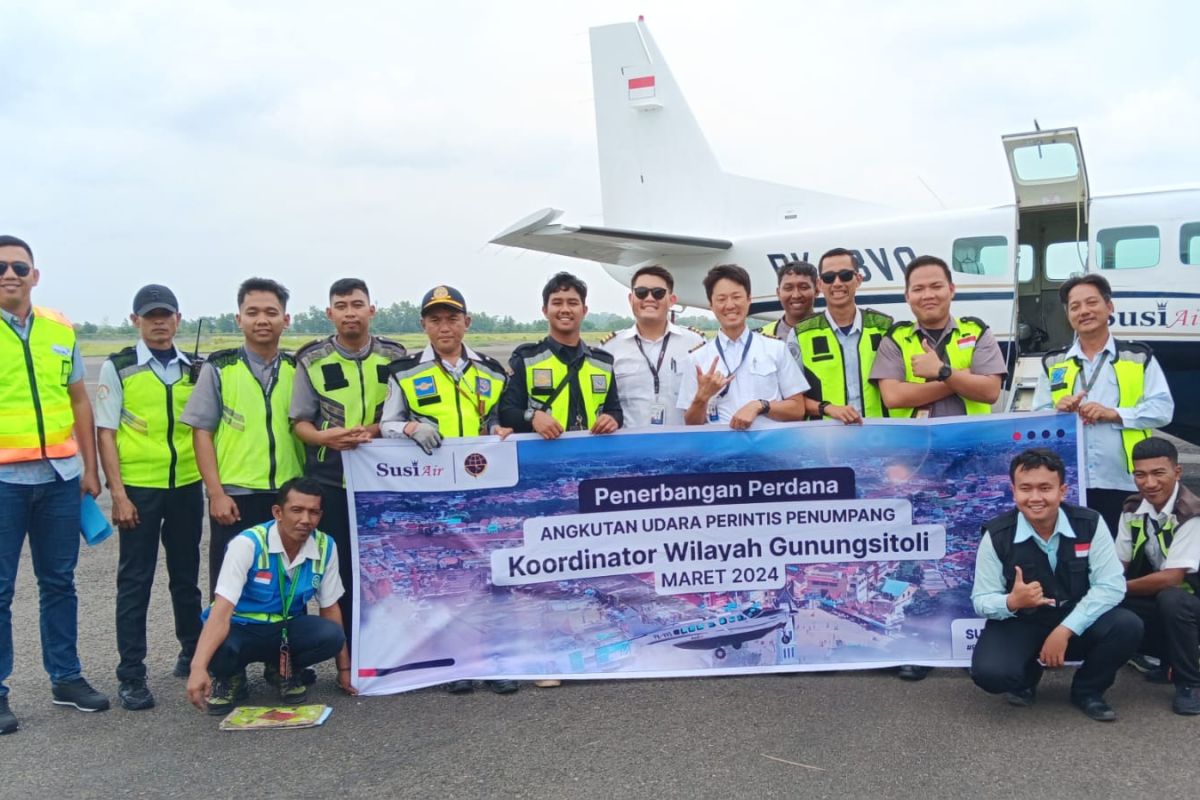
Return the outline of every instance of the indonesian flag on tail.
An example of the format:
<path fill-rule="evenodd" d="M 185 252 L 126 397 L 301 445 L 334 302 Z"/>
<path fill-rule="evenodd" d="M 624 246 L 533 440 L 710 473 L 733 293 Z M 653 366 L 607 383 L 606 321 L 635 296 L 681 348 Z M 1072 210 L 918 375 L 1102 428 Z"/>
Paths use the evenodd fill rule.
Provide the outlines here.
<path fill-rule="evenodd" d="M 655 78 L 653 74 L 649 75 L 628 78 L 628 96 L 629 100 L 635 100 L 655 97 Z"/>

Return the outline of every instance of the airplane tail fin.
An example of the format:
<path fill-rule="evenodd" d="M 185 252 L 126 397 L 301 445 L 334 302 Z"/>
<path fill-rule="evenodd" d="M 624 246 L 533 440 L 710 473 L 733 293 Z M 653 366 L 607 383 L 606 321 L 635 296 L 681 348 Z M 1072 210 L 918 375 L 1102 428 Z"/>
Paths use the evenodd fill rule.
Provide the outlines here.
<path fill-rule="evenodd" d="M 606 227 L 633 230 L 666 231 L 681 235 L 724 236 L 802 226 L 852 218 L 862 219 L 894 213 L 891 209 L 846 198 L 732 175 L 723 172 L 671 71 L 643 21 L 591 28 L 590 33 L 594 94 L 604 223 Z"/>

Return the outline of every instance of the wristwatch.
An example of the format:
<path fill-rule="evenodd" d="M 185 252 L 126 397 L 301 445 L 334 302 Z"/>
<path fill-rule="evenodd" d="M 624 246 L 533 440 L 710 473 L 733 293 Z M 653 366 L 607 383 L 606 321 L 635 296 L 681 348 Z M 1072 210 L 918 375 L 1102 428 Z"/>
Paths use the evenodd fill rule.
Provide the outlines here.
<path fill-rule="evenodd" d="M 830 401 L 823 400 L 819 402 L 818 409 L 818 416 L 823 418 L 825 415 L 826 409 L 831 405 Z"/>
<path fill-rule="evenodd" d="M 771 405 L 770 401 L 763 399 L 759 399 L 760 406 L 759 413 L 760 415 L 769 413 Z"/>
<path fill-rule="evenodd" d="M 943 364 L 937 374 L 937 381 L 946 381 L 952 374 L 952 370 L 949 365 Z"/>
<path fill-rule="evenodd" d="M 524 411 L 523 417 L 525 422 L 531 422 L 537 410 L 529 408 Z"/>

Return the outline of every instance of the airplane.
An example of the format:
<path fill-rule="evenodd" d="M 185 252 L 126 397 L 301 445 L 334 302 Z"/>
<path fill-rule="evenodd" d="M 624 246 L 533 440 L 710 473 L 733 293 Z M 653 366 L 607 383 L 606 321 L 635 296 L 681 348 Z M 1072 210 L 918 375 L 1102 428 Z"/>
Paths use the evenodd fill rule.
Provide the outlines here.
<path fill-rule="evenodd" d="M 881 205 L 724 173 L 644 21 L 591 28 L 590 37 L 604 226 L 560 223 L 563 212 L 550 207 L 525 217 L 494 237 L 492 243 L 595 261 L 625 287 L 638 267 L 658 262 L 672 271 L 681 305 L 708 308 L 701 278 L 714 264 L 737 263 L 749 271 L 755 292 L 750 314 L 772 319 L 782 311 L 774 292 L 774 270 L 789 260 L 815 261 L 825 250 L 843 246 L 855 253 L 864 277 L 857 301 L 901 319 L 912 318 L 903 295 L 905 265 L 922 253 L 942 256 L 955 272 L 955 314 L 980 317 L 993 331 L 1009 358 L 1010 377 L 996 410 L 1028 410 L 1044 351 L 1069 344 L 1073 336 L 1056 292 L 1063 281 L 1077 272 L 1101 272 L 1114 288 L 1113 336 L 1150 343 L 1176 398 L 1175 418 L 1166 431 L 1200 444 L 1200 404 L 1185 402 L 1200 393 L 1200 360 L 1191 356 L 1200 341 L 1200 185 L 1102 195 L 1090 190 L 1078 129 L 1035 130 L 1001 137 L 1016 201 L 991 207 L 907 215 Z"/>
<path fill-rule="evenodd" d="M 791 636 L 786 629 L 790 619 L 790 612 L 783 608 L 764 609 L 755 602 L 741 611 L 735 607 L 721 612 L 712 612 L 707 616 L 689 620 L 660 631 L 648 633 L 636 638 L 649 638 L 648 644 L 671 644 L 681 649 L 700 650 L 712 650 L 716 659 L 725 659 L 728 647 L 739 649 L 747 642 L 759 639 L 777 630 L 783 629 L 782 644 L 789 644 Z"/>

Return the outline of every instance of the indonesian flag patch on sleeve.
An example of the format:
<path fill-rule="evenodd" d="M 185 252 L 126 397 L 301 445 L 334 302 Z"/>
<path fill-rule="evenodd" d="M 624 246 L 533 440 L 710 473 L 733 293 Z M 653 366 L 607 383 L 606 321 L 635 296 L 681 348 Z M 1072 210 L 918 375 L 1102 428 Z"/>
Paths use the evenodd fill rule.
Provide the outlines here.
<path fill-rule="evenodd" d="M 1074 548 L 1076 557 L 1088 557 L 1090 552 L 1090 542 L 1086 543 L 1078 543 L 1074 545 Z"/>
<path fill-rule="evenodd" d="M 270 584 L 272 580 L 272 573 L 269 571 L 257 571 L 254 577 L 254 581 L 257 583 L 266 584 Z"/>

